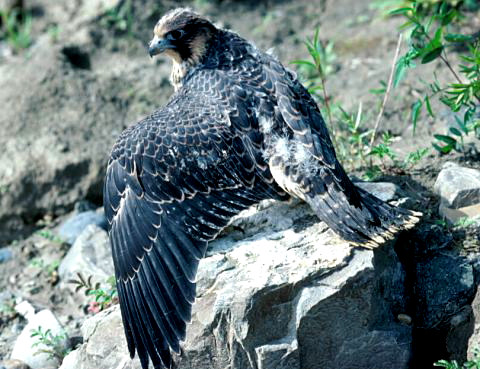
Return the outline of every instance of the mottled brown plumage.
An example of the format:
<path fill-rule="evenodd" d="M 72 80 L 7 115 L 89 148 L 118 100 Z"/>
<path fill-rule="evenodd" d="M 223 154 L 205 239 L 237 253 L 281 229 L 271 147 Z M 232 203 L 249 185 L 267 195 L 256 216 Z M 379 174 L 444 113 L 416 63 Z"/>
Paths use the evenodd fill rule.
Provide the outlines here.
<path fill-rule="evenodd" d="M 176 9 L 163 17 L 156 26 L 149 50 L 151 55 L 166 53 L 174 62 L 172 81 L 177 89 L 167 105 L 123 132 L 113 148 L 107 171 L 104 193 L 105 212 L 110 226 L 109 230 L 122 315 L 130 354 L 138 352 L 143 368 L 147 368 L 150 357 L 155 368 L 171 367 L 171 351 L 180 352 L 179 341 L 184 339 L 195 296 L 195 278 L 199 260 L 204 256 L 208 241 L 216 237 L 234 215 L 263 199 L 287 200 L 291 196 L 299 197 L 311 205 L 316 214 L 341 236 L 350 241 L 370 247 L 392 236 L 398 229 L 410 227 L 416 219 L 410 212 L 392 207 L 354 186 L 337 160 L 331 141 L 317 105 L 292 72 L 286 70 L 276 58 L 260 51 L 252 44 L 235 34 L 215 27 L 212 23 L 187 9 Z"/>

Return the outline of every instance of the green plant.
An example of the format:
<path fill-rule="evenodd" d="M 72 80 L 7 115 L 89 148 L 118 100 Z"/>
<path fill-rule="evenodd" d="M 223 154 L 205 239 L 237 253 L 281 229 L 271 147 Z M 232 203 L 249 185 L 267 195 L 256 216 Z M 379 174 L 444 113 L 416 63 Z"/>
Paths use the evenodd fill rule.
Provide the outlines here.
<path fill-rule="evenodd" d="M 383 16 L 388 16 L 392 10 L 405 7 L 409 5 L 410 1 L 408 0 L 376 0 L 372 2 L 370 7 L 374 9 L 378 9 Z M 432 8 L 439 4 L 443 0 L 418 0 L 419 6 L 424 11 L 428 11 Z M 454 7 L 465 4 L 468 8 L 473 8 L 474 2 L 477 0 L 446 0 L 445 2 Z"/>
<path fill-rule="evenodd" d="M 320 41 L 318 28 L 312 40 L 308 39 L 305 43 L 311 60 L 295 60 L 290 63 L 297 65 L 298 71 L 309 91 L 326 111 L 326 120 L 338 158 L 349 169 L 363 169 L 365 179 L 374 180 L 383 172 L 388 171 L 390 166 L 398 166 L 402 170 L 412 168 L 428 153 L 428 149 L 419 149 L 409 154 L 402 162 L 398 160 L 398 156 L 392 148 L 393 137 L 387 133 L 383 134 L 381 143 L 375 144 L 375 134 L 383 112 L 393 79 L 393 65 L 389 83 L 381 82 L 381 87 L 370 91 L 383 98 L 376 119 L 375 129 L 368 129 L 364 127 L 364 122 L 374 114 L 363 114 L 361 102 L 355 115 L 349 112 L 342 107 L 341 103 L 331 101 L 326 90 L 326 84 L 328 75 L 334 72 L 333 62 L 335 61 L 334 44 L 330 42 L 325 44 Z M 400 44 L 398 44 L 396 56 L 397 57 Z"/>
<path fill-rule="evenodd" d="M 472 359 L 467 361 L 462 365 L 460 366 L 456 360 L 449 361 L 445 360 L 440 360 L 434 363 L 434 366 L 441 367 L 443 367 L 447 369 L 480 369 L 480 356 L 479 358 L 480 350 L 478 349 L 474 349 L 473 352 L 473 357 Z"/>
<path fill-rule="evenodd" d="M 53 24 L 48 27 L 47 32 L 52 42 L 55 43 L 58 41 L 60 34 L 61 31 L 60 26 L 57 25 L 57 24 Z"/>
<path fill-rule="evenodd" d="M 21 13 L 18 9 L 14 9 L 8 12 L 0 10 L 0 17 L 1 21 L 0 28 L 0 38 L 4 39 L 17 51 L 27 48 L 31 45 L 32 41 L 31 32 L 32 34 L 32 16 L 27 13 Z"/>
<path fill-rule="evenodd" d="M 428 147 L 426 148 L 420 148 L 414 151 L 409 153 L 405 159 L 404 158 L 403 166 L 406 170 L 410 169 L 413 167 L 427 155 L 430 153 L 430 149 Z"/>
<path fill-rule="evenodd" d="M 0 327 L 3 319 L 3 321 L 9 321 L 15 318 L 18 314 L 16 310 L 15 309 L 15 300 L 14 298 L 10 298 L 5 300 L 1 305 L 0 303 Z"/>
<path fill-rule="evenodd" d="M 52 262 L 48 263 L 42 258 L 35 258 L 30 261 L 30 265 L 39 269 L 43 272 L 48 276 L 50 277 L 57 273 L 58 268 L 60 264 L 60 260 L 53 260 Z"/>
<path fill-rule="evenodd" d="M 472 225 L 476 225 L 480 223 L 479 222 L 477 219 L 466 217 L 462 217 L 455 222 L 454 227 L 461 228 L 467 228 Z"/>
<path fill-rule="evenodd" d="M 334 43 L 329 41 L 326 45 L 322 43 L 319 37 L 321 29 L 317 28 L 312 39 L 306 39 L 305 44 L 311 58 L 311 60 L 295 60 L 290 63 L 300 66 L 300 72 L 304 79 L 304 81 L 309 92 L 322 101 L 326 109 L 328 118 L 327 124 L 332 134 L 332 140 L 335 142 L 336 135 L 335 134 L 336 130 L 332 123 L 332 116 L 326 86 L 326 79 L 329 74 L 333 72 L 333 63 L 336 57 L 333 51 Z M 322 95 L 318 94 L 320 90 L 323 94 Z"/>
<path fill-rule="evenodd" d="M 464 151 L 464 137 L 470 134 L 474 134 L 480 137 L 480 120 L 478 116 L 477 106 L 480 101 L 480 40 L 478 35 L 473 35 L 454 33 L 453 25 L 462 19 L 462 13 L 446 1 L 440 2 L 434 6 L 425 9 L 420 1 L 408 0 L 408 5 L 391 11 L 391 15 L 400 15 L 406 18 L 406 22 L 400 28 L 407 33 L 408 49 L 398 60 L 395 73 L 394 86 L 398 85 L 408 70 L 417 67 L 417 61 L 424 65 L 439 59 L 451 73 L 452 81 L 443 86 L 433 74 L 433 79 L 428 85 L 430 92 L 417 100 L 412 106 L 411 121 L 413 125 L 414 132 L 423 107 L 431 117 L 435 117 L 430 101 L 434 96 L 454 113 L 455 123 L 445 134 L 434 134 L 433 147 L 439 152 L 445 154 L 449 153 L 453 150 Z M 452 66 L 448 59 L 447 50 L 461 44 L 466 46 L 460 57 L 462 63 L 457 66 Z"/>
<path fill-rule="evenodd" d="M 60 237 L 55 234 L 50 230 L 46 229 L 44 229 L 36 232 L 37 234 L 43 238 L 53 242 L 55 243 L 62 244 L 64 243 L 64 240 Z"/>
<path fill-rule="evenodd" d="M 123 34 L 132 35 L 133 18 L 133 9 L 131 0 L 125 0 L 120 3 L 120 5 L 114 7 L 106 11 L 106 12 L 102 20 L 103 27 L 104 26 L 111 29 L 115 32 Z"/>
<path fill-rule="evenodd" d="M 35 355 L 42 354 L 42 353 L 47 354 L 50 358 L 54 358 L 60 361 L 67 355 L 70 351 L 66 343 L 68 339 L 68 335 L 64 332 L 60 334 L 54 335 L 50 329 L 44 330 L 40 326 L 36 329 L 31 330 L 31 337 L 37 337 L 37 341 L 31 347 L 37 347 L 43 345 L 44 347 L 39 348 L 35 353 Z"/>
<path fill-rule="evenodd" d="M 118 302 L 118 293 L 116 287 L 116 283 L 114 275 L 110 277 L 106 280 L 107 287 L 102 288 L 100 282 L 93 283 L 91 274 L 88 278 L 83 277 L 82 273 L 77 273 L 77 279 L 72 279 L 67 282 L 77 285 L 75 289 L 76 293 L 77 292 L 82 289 L 85 289 L 85 296 L 94 296 L 94 301 L 89 302 L 89 310 L 94 313 L 101 311 L 110 306 Z"/>

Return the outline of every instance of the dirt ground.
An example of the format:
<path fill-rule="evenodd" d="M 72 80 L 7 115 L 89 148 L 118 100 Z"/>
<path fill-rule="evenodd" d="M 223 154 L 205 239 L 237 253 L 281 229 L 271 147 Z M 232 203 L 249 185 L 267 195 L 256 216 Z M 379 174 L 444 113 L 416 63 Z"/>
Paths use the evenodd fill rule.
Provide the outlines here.
<path fill-rule="evenodd" d="M 86 312 L 76 296 L 61 291 L 56 274 L 31 262 L 41 257 L 47 265 L 62 258 L 69 248 L 65 243 L 33 232 L 43 228 L 53 230 L 72 210 L 75 203 L 84 199 L 100 207 L 103 177 L 109 151 L 115 139 L 123 129 L 165 103 L 173 90 L 168 82 L 170 64 L 162 58 L 152 61 L 147 54 L 146 46 L 156 21 L 165 10 L 181 5 L 191 5 L 224 27 L 231 28 L 263 49 L 272 48 L 286 66 L 293 60 L 308 58 L 303 41 L 319 27 L 321 41 L 334 43 L 333 72 L 328 76 L 327 85 L 330 100 L 341 103 L 347 110 L 355 112 L 361 102 L 365 118 L 365 128 L 372 127 L 380 104 L 379 97 L 369 92 L 388 79 L 402 19 L 380 16 L 369 0 L 219 1 L 198 0 L 191 2 L 146 0 L 129 2 L 127 28 L 103 9 L 90 4 L 117 4 L 117 1 L 25 0 L 26 8 L 33 14 L 32 44 L 29 49 L 12 53 L 5 41 L 0 41 L 0 131 L 0 234 L 1 246 L 9 246 L 13 253 L 11 260 L 0 264 L 0 360 L 7 357 L 15 340 L 25 323 L 12 309 L 15 299 L 27 299 L 36 306 L 52 309 L 73 336 L 79 335 L 79 325 Z M 417 148 L 431 147 L 432 133 L 444 133 L 451 117 L 441 104 L 433 104 L 440 113 L 435 120 L 422 115 L 414 134 L 410 120 L 411 105 L 426 88 L 424 81 L 435 71 L 441 80 L 451 80 L 443 64 L 433 63 L 411 71 L 401 86 L 391 92 L 378 133 L 389 132 L 395 137 L 394 148 L 401 158 Z M 438 219 L 438 198 L 433 192 L 433 184 L 444 161 L 455 161 L 469 167 L 480 168 L 479 141 L 472 142 L 472 151 L 465 155 L 457 154 L 441 157 L 431 148 L 429 155 L 407 173 L 387 168 L 380 179 L 397 183 L 412 200 L 412 208 L 423 211 L 430 223 Z M 457 234 L 459 246 L 476 244 L 478 236 L 468 233 Z M 465 27 L 476 29 L 480 23 L 479 14 L 472 14 Z M 351 174 L 361 177 L 363 171 L 357 170 Z"/>

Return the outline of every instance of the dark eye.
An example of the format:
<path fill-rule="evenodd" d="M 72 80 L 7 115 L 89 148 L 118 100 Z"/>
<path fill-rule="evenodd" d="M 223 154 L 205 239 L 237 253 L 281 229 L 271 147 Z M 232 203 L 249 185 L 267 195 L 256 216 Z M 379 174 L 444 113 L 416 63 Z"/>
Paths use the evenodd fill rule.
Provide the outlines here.
<path fill-rule="evenodd" d="M 167 38 L 171 40 L 178 40 L 182 38 L 185 34 L 185 31 L 183 30 L 173 30 L 167 34 Z"/>

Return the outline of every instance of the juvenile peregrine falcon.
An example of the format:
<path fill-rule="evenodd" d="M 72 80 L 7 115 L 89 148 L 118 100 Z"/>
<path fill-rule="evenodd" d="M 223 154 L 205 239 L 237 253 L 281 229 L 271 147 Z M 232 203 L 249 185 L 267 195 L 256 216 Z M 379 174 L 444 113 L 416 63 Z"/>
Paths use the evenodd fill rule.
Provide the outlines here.
<path fill-rule="evenodd" d="M 199 260 L 204 256 L 208 241 L 213 240 L 235 214 L 264 199 L 288 200 L 291 195 L 308 202 L 316 214 L 344 239 L 371 247 L 391 237 L 396 230 L 410 227 L 416 219 L 411 212 L 394 208 L 353 185 L 337 160 L 327 129 L 315 101 L 291 72 L 284 68 L 276 58 L 259 50 L 251 43 L 232 32 L 218 28 L 209 21 L 190 10 L 181 8 L 169 12 L 156 24 L 149 50 L 151 56 L 164 53 L 173 59 L 171 80 L 176 90 L 167 105 L 123 132 L 113 148 L 107 171 L 104 192 L 104 206 L 108 222 L 121 310 L 129 350 L 132 358 L 137 350 L 143 368 L 147 369 L 149 357 L 155 368 L 171 368 L 172 362 L 171 351 L 180 352 L 179 341 L 184 339 L 195 296 L 195 279 Z"/>

